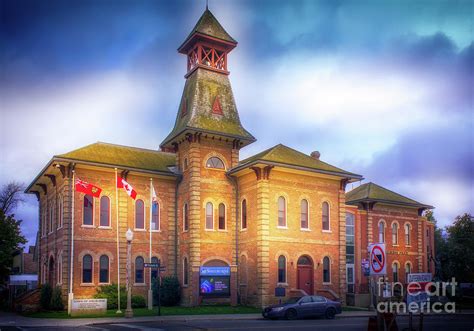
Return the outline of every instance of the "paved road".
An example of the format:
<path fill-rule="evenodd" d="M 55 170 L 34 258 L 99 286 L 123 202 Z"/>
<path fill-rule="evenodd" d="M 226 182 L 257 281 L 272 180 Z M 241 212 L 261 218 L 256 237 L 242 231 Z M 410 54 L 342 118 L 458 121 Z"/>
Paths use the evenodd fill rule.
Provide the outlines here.
<path fill-rule="evenodd" d="M 76 331 L 106 331 L 110 330 L 123 331 L 184 331 L 207 330 L 230 330 L 234 331 L 247 330 L 273 330 L 282 331 L 329 330 L 333 331 L 344 330 L 367 330 L 368 317 L 352 317 L 350 318 L 337 318 L 334 320 L 316 319 L 312 319 L 292 321 L 281 320 L 277 321 L 272 321 L 260 319 L 250 320 L 231 320 L 227 319 L 223 320 L 218 319 L 210 320 L 194 320 L 186 322 L 182 321 L 146 322 L 95 324 L 72 328 L 58 327 L 48 327 L 47 329 L 53 331 L 73 330 Z M 424 330 L 437 330 L 444 331 L 448 330 L 457 331 L 474 331 L 474 315 L 444 315 L 442 316 L 425 316 L 424 323 Z M 4 328 L 0 326 L 1 331 L 11 330 L 14 331 L 20 330 L 27 331 L 46 330 L 44 328 L 26 327 L 20 328 L 16 327 Z M 396 318 L 400 331 L 408 327 L 408 318 L 405 316 Z M 417 327 L 417 320 L 415 319 L 414 327 Z"/>

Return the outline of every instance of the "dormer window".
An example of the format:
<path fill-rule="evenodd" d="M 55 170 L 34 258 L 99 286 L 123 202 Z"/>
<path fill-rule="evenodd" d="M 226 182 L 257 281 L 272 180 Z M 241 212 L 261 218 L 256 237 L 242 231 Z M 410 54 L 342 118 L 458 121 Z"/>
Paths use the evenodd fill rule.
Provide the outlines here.
<path fill-rule="evenodd" d="M 206 167 L 209 168 L 221 169 L 225 169 L 225 167 L 223 161 L 217 157 L 210 157 L 206 163 Z"/>

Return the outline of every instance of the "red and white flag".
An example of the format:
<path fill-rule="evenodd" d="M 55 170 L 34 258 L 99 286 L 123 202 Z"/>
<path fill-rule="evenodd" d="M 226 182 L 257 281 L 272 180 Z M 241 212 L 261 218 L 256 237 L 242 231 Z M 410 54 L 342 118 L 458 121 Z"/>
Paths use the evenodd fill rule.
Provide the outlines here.
<path fill-rule="evenodd" d="M 136 199 L 137 193 L 130 184 L 127 183 L 124 179 L 119 176 L 117 176 L 117 188 L 123 188 L 132 199 Z"/>
<path fill-rule="evenodd" d="M 101 193 L 102 189 L 96 186 L 79 179 L 76 179 L 75 184 L 75 190 L 86 194 L 91 195 L 94 197 L 99 197 Z"/>
<path fill-rule="evenodd" d="M 158 202 L 156 193 L 153 185 L 151 186 L 152 190 L 152 203 L 154 204 Z"/>

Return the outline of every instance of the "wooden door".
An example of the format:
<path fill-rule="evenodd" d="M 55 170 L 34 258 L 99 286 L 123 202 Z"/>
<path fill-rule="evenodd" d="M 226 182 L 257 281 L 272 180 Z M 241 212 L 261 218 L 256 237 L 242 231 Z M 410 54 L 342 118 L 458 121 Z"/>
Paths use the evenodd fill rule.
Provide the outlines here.
<path fill-rule="evenodd" d="M 302 289 L 303 290 L 309 295 L 313 295 L 313 270 L 312 266 L 302 265 L 298 265 L 297 269 L 298 289 Z"/>

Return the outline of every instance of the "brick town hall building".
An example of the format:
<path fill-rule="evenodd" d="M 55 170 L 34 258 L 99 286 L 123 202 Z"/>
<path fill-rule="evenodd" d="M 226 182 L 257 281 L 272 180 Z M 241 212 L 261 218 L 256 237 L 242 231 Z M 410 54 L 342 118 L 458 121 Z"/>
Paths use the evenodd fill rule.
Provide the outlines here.
<path fill-rule="evenodd" d="M 52 158 L 27 188 L 27 192 L 36 194 L 39 202 L 39 229 L 38 242 L 39 282 L 61 286 L 65 300 L 71 291 L 75 298 L 91 298 L 101 284 L 125 284 L 127 251 L 126 230 L 133 229 L 134 236 L 131 246 L 132 292 L 148 298 L 150 278 L 156 276 L 156 270 L 145 268 L 143 263 L 160 261 L 167 268 L 163 275 L 177 275 L 182 289 L 182 305 L 196 305 L 217 299 L 225 302 L 262 306 L 276 301 L 275 287 L 285 287 L 287 296 L 300 293 L 319 294 L 351 303 L 367 303 L 368 293 L 367 277 L 361 272 L 361 260 L 367 257 L 368 243 L 385 242 L 387 251 L 387 279 L 404 282 L 407 272 L 431 272 L 435 269 L 431 258 L 434 249 L 433 226 L 421 213 L 432 208 L 371 183 L 364 184 L 346 194 L 346 184 L 361 180 L 362 176 L 335 167 L 320 160 L 318 151 L 307 155 L 280 144 L 246 159 L 239 160 L 239 150 L 257 140 L 241 125 L 229 78 L 228 55 L 237 44 L 207 9 L 177 51 L 187 56 L 186 80 L 174 128 L 160 145 L 160 151 L 121 146 L 99 142 Z M 103 188 L 98 198 L 74 191 L 73 177 Z M 136 199 L 131 199 L 123 189 L 116 190 L 116 172 L 138 191 Z M 156 190 L 157 201 L 151 209 L 151 186 Z"/>

